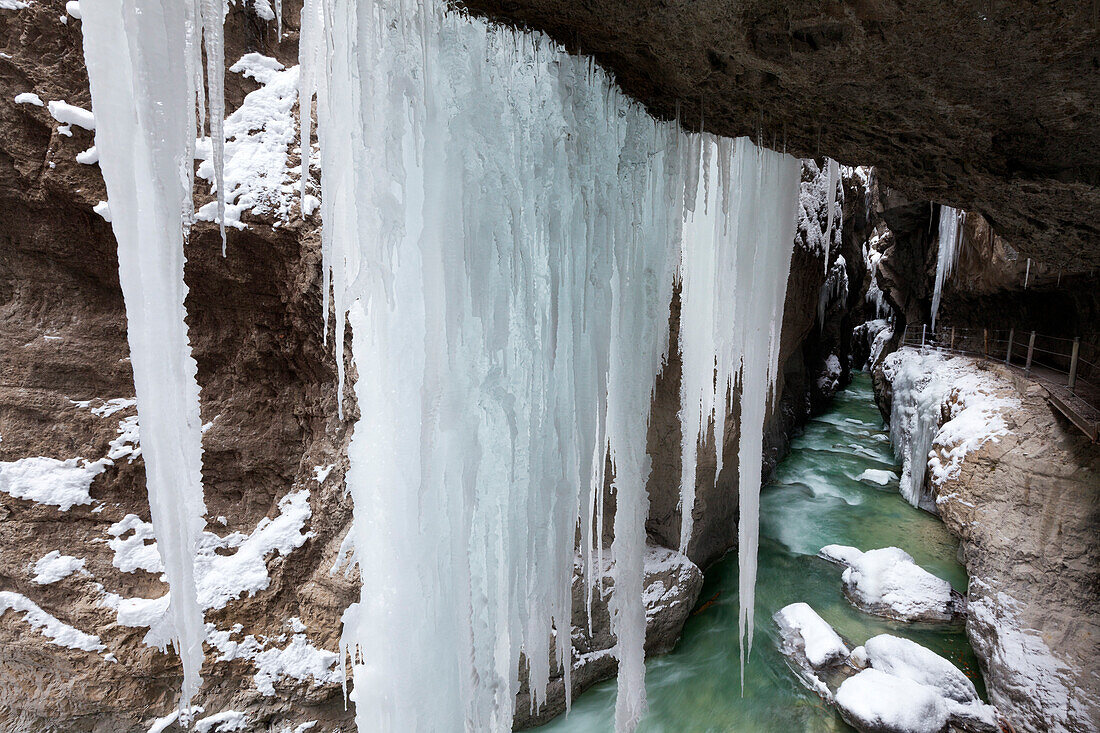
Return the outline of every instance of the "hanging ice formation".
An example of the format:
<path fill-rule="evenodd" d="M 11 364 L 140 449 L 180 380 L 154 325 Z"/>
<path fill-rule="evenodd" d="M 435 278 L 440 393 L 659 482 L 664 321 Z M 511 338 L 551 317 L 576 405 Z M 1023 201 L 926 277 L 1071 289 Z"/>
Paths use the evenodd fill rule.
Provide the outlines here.
<path fill-rule="evenodd" d="M 88 4 L 83 13 L 84 48 L 96 121 L 96 145 L 111 207 L 113 230 L 118 243 L 119 275 L 125 301 L 131 359 L 136 390 L 151 514 L 171 593 L 169 611 L 184 674 L 180 706 L 185 711 L 199 686 L 203 652 L 203 618 L 196 599 L 193 562 L 196 541 L 205 524 L 201 479 L 201 443 L 198 384 L 185 321 L 184 237 L 193 212 L 192 195 L 197 107 L 204 116 L 201 58 L 203 37 L 209 61 L 210 115 L 221 196 L 222 42 L 222 2 L 211 0 L 167 4 L 158 0 L 103 0 Z"/>
<path fill-rule="evenodd" d="M 938 234 L 938 248 L 935 283 L 931 311 L 932 328 L 935 328 L 943 287 L 946 280 L 954 271 L 959 253 L 966 215 L 965 211 L 955 209 L 941 204 Z"/>
<path fill-rule="evenodd" d="M 834 210 L 840 171 L 838 162 L 827 157 L 827 180 L 826 184 L 827 190 L 827 225 L 825 241 L 825 257 L 824 264 L 825 272 L 829 273 L 830 261 L 830 251 L 835 213 Z"/>
<path fill-rule="evenodd" d="M 687 216 L 681 263 L 681 299 L 680 346 L 682 359 L 681 408 L 682 458 L 680 551 L 686 551 L 692 535 L 698 447 L 706 440 L 711 425 L 717 460 L 716 478 L 723 468 L 722 443 L 726 417 L 736 395 L 740 395 L 738 552 L 739 558 L 739 627 L 742 671 L 752 644 L 763 428 L 768 400 L 774 397 L 785 296 L 794 239 L 801 164 L 791 157 L 760 149 L 743 137 L 733 145 L 728 140 L 706 141 L 701 152 L 704 171 L 714 167 L 720 185 L 699 191 Z"/>
<path fill-rule="evenodd" d="M 535 705 L 543 701 L 552 663 L 562 666 L 570 690 L 570 580 L 578 525 L 590 591 L 600 564 L 605 455 L 610 457 L 615 503 L 611 610 L 620 674 L 615 726 L 631 731 L 644 711 L 644 610 L 641 600 L 649 460 L 645 450 L 649 406 L 667 342 L 668 309 L 686 202 L 694 210 L 689 237 L 709 227 L 716 241 L 684 244 L 684 259 L 741 258 L 719 300 L 700 307 L 714 315 L 738 291 L 737 314 L 722 337 L 724 366 L 748 395 L 743 410 L 742 536 L 745 577 L 743 623 L 750 629 L 762 423 L 778 357 L 778 329 L 792 244 L 799 164 L 792 158 L 756 149 L 751 143 L 706 140 L 718 182 L 697 194 L 700 143 L 629 102 L 589 63 L 563 54 L 542 36 L 512 35 L 442 11 L 441 3 L 337 2 L 323 13 L 306 3 L 302 77 L 317 93 L 323 177 L 324 259 L 334 289 L 336 353 L 342 353 L 345 311 L 351 324 L 359 412 L 347 481 L 355 503 L 354 539 L 363 579 L 361 602 L 347 614 L 343 645 L 354 663 L 356 716 L 361 730 L 509 730 L 522 653 Z M 326 69 L 312 69 L 320 47 L 328 48 Z"/>
<path fill-rule="evenodd" d="M 354 503 L 353 538 L 363 583 L 360 601 L 346 612 L 342 645 L 352 660 L 359 730 L 510 730 L 522 661 L 535 705 L 543 703 L 552 665 L 561 667 L 570 690 L 571 579 L 578 532 L 590 595 L 602 591 L 605 482 L 615 497 L 610 609 L 620 673 L 615 727 L 631 731 L 645 711 L 642 588 L 649 460 L 645 449 L 649 406 L 668 340 L 668 311 L 678 254 L 683 261 L 692 335 L 699 316 L 712 336 L 689 345 L 692 376 L 721 367 L 722 392 L 711 383 L 709 410 L 723 420 L 735 388 L 741 396 L 741 634 L 751 648 L 762 425 L 774 383 L 798 188 L 798 161 L 739 141 L 685 135 L 673 123 L 658 123 L 624 97 L 588 62 L 563 54 L 542 36 L 514 35 L 445 11 L 442 0 L 306 0 L 302 21 L 302 121 L 316 92 L 323 171 L 323 249 L 326 297 L 332 285 L 337 355 L 351 322 L 358 408 L 347 481 Z M 198 690 L 203 620 L 195 599 L 192 558 L 203 515 L 198 390 L 184 319 L 183 242 L 190 216 L 196 103 L 202 117 L 199 37 L 205 35 L 211 77 L 221 70 L 221 3 L 106 0 L 85 13 L 85 41 L 104 170 L 114 216 L 154 523 L 171 588 L 174 625 L 185 672 L 183 704 Z M 702 282 L 699 265 L 719 262 L 726 281 Z M 221 101 L 212 97 L 210 128 L 220 130 Z M 303 124 L 303 170 L 308 170 L 309 124 Z"/>

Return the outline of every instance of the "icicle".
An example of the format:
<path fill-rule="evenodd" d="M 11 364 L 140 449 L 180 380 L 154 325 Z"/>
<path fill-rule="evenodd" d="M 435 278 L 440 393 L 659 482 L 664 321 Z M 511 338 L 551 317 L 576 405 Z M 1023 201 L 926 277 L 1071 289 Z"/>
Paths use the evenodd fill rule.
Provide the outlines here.
<path fill-rule="evenodd" d="M 200 0 L 203 37 L 205 42 L 207 63 L 208 110 L 217 202 L 217 214 L 222 245 L 222 256 L 226 255 L 224 157 L 224 0 Z"/>
<path fill-rule="evenodd" d="M 199 688 L 204 636 L 202 612 L 196 599 L 193 560 L 205 513 L 202 495 L 199 389 L 185 321 L 184 242 L 183 216 L 190 209 L 192 156 L 195 128 L 196 80 L 194 63 L 198 19 L 187 3 L 163 3 L 158 0 L 100 0 L 83 8 L 83 40 L 96 123 L 96 144 L 111 206 L 112 228 L 118 243 L 119 276 L 126 307 L 128 336 L 139 414 L 151 514 L 170 589 L 169 619 L 184 671 L 180 708 L 189 714 L 191 700 Z M 208 46 L 211 68 L 221 70 L 220 42 Z"/>
<path fill-rule="evenodd" d="M 839 178 L 839 164 L 831 158 L 827 158 L 827 199 L 827 225 L 825 241 L 825 254 L 824 269 L 827 274 L 830 266 L 830 250 L 831 246 L 835 212 L 837 186 Z"/>
<path fill-rule="evenodd" d="M 1029 280 L 1030 272 L 1031 258 L 1027 258 L 1026 266 L 1025 275 L 1024 289 L 1027 290 Z"/>
<path fill-rule="evenodd" d="M 282 27 L 283 29 L 283 17 L 282 0 L 274 0 L 274 7 L 277 23 L 277 43 L 281 43 L 283 34 Z"/>
<path fill-rule="evenodd" d="M 743 663 L 751 651 L 758 528 L 758 503 L 761 475 L 763 425 L 768 398 L 772 393 L 777 372 L 779 336 L 795 229 L 801 164 L 793 158 L 757 148 L 746 137 L 737 141 L 735 151 L 707 142 L 703 158 L 719 156 L 719 169 L 729 170 L 728 202 L 722 205 L 695 205 L 684 232 L 682 257 L 680 346 L 682 355 L 681 407 L 682 450 L 680 551 L 688 549 L 692 531 L 691 512 L 695 494 L 697 448 L 705 441 L 711 423 L 720 472 L 725 419 L 735 384 L 740 384 L 741 410 L 739 461 L 740 631 Z"/>
<path fill-rule="evenodd" d="M 942 290 L 947 278 L 954 272 L 961 245 L 966 215 L 965 211 L 959 210 L 946 206 L 941 206 L 938 234 L 938 248 L 935 283 L 931 311 L 932 326 L 934 331 L 941 299 Z"/>

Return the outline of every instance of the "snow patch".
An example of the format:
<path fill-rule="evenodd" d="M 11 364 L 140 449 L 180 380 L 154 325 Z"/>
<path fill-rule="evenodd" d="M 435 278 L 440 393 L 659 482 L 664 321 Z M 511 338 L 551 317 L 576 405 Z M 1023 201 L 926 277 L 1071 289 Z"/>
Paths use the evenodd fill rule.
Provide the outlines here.
<path fill-rule="evenodd" d="M 34 566 L 35 575 L 32 580 L 36 583 L 42 585 L 54 583 L 78 571 L 84 571 L 86 561 L 84 559 L 62 554 L 58 550 L 54 550 L 39 559 Z"/>
<path fill-rule="evenodd" d="M 26 92 L 15 95 L 14 100 L 15 104 L 29 104 L 41 107 L 45 105 L 38 95 L 32 92 Z"/>
<path fill-rule="evenodd" d="M 288 222 L 295 189 L 287 164 L 288 147 L 295 137 L 295 125 L 291 111 L 297 99 L 298 66 L 286 69 L 276 59 L 256 53 L 247 53 L 230 67 L 230 71 L 255 79 L 262 87 L 247 95 L 239 108 L 225 119 L 225 156 L 224 179 L 226 190 L 226 224 L 241 229 L 247 227 L 239 218 L 246 211 Z M 214 170 L 209 137 L 197 142 L 196 156 L 202 159 L 196 174 L 214 184 Z M 217 201 L 202 206 L 195 214 L 198 220 L 213 221 L 217 218 Z"/>
<path fill-rule="evenodd" d="M 90 131 L 95 131 L 95 119 L 92 112 L 63 101 L 50 101 L 47 106 L 52 117 L 63 125 L 75 125 Z"/>
<path fill-rule="evenodd" d="M 72 506 L 91 504 L 90 487 L 95 477 L 104 471 L 109 462 L 103 459 L 91 462 L 81 458 L 72 458 L 65 460 L 39 456 L 25 458 L 10 462 L 0 462 L 0 491 L 15 497 L 58 507 L 62 511 L 68 511 Z"/>

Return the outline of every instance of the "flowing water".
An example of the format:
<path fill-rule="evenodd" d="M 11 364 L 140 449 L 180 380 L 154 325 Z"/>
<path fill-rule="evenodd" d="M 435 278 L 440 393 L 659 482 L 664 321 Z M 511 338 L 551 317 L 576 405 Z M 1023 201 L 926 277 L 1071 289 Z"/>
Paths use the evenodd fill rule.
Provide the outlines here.
<path fill-rule="evenodd" d="M 957 558 L 957 543 L 937 518 L 906 503 L 899 494 L 896 477 L 883 486 L 858 477 L 867 469 L 899 472 L 874 402 L 871 381 L 867 374 L 854 374 L 852 384 L 837 396 L 829 411 L 810 421 L 762 492 L 755 638 L 741 696 L 738 668 L 738 569 L 735 551 L 708 569 L 696 612 L 686 623 L 683 636 L 673 653 L 647 661 L 646 685 L 650 709 L 638 731 L 787 733 L 852 730 L 816 695 L 802 687 L 778 650 L 778 634 L 771 614 L 791 602 L 806 601 L 849 642 L 857 645 L 882 632 L 914 640 L 952 661 L 973 679 L 984 698 L 984 686 L 962 625 L 900 624 L 864 614 L 850 605 L 841 592 L 841 568 L 816 557 L 817 551 L 826 544 L 846 544 L 865 550 L 895 545 L 905 550 L 924 568 L 949 581 L 956 590 L 966 593 L 967 577 Z M 574 700 L 572 712 L 540 728 L 540 733 L 613 731 L 615 682 L 609 679 Z"/>

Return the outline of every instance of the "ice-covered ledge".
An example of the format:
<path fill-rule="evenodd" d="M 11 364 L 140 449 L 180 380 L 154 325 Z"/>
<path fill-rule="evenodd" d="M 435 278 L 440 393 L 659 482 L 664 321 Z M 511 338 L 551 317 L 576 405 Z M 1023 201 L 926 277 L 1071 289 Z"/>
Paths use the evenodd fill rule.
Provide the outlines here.
<path fill-rule="evenodd" d="M 905 348 L 887 358 L 875 375 L 877 399 L 891 423 L 891 435 L 910 481 L 922 473 L 925 477 L 908 485 L 920 502 L 937 510 L 948 528 L 962 540 L 962 553 L 970 576 L 967 633 L 981 663 L 992 701 L 1018 731 L 1089 732 L 1100 717 L 1100 687 L 1095 639 L 1100 638 L 1100 596 L 1096 570 L 1100 567 L 1100 513 L 1096 500 L 1100 482 L 1100 447 L 1092 444 L 1050 408 L 1042 389 L 994 362 Z"/>

